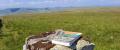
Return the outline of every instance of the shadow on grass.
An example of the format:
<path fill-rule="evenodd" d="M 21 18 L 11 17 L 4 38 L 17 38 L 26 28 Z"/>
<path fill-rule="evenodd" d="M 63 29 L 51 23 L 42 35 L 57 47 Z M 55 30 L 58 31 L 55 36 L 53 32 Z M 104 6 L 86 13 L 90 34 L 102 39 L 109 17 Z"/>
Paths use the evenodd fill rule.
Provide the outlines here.
<path fill-rule="evenodd" d="M 3 37 L 2 30 L 3 25 L 2 20 L 1 18 L 0 21 L 0 39 Z"/>
<path fill-rule="evenodd" d="M 3 26 L 2 19 L 0 19 L 0 32 Z"/>

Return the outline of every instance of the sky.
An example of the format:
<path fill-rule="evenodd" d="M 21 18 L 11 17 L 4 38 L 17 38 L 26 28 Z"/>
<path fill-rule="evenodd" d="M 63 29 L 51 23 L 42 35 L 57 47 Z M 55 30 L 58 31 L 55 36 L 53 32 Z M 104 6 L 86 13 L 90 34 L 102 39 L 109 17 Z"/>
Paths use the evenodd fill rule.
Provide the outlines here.
<path fill-rule="evenodd" d="M 76 7 L 86 7 L 99 6 L 120 6 L 120 0 L 0 0 L 0 9 L 9 8 L 38 8 L 51 7 L 71 7 L 69 6 Z"/>

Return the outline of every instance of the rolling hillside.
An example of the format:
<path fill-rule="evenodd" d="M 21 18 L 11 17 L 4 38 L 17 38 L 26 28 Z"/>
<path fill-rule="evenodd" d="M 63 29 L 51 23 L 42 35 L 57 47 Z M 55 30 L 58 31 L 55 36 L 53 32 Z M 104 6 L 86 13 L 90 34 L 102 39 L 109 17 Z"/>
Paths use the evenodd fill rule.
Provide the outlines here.
<path fill-rule="evenodd" d="M 1 17 L 0 17 L 2 21 L 3 25 L 1 34 L 0 35 L 0 50 L 22 50 L 22 46 L 24 43 L 25 38 L 30 35 L 39 34 L 40 32 L 44 32 L 53 30 L 58 29 L 62 29 L 70 31 L 75 31 L 84 33 L 84 35 L 90 37 L 92 40 L 96 45 L 95 50 L 120 50 L 120 19 L 120 12 L 119 10 L 120 8 L 105 8 L 100 9 L 89 9 L 85 10 L 79 9 L 68 11 L 53 12 L 49 13 L 41 13 L 25 14 L 20 14 L 12 15 Z"/>
<path fill-rule="evenodd" d="M 0 16 L 12 15 L 19 14 L 24 13 L 22 14 L 27 13 L 42 13 L 54 11 L 58 11 L 66 9 L 69 9 L 71 7 L 59 7 L 51 8 L 45 7 L 47 8 L 9 8 L 0 10 Z"/>

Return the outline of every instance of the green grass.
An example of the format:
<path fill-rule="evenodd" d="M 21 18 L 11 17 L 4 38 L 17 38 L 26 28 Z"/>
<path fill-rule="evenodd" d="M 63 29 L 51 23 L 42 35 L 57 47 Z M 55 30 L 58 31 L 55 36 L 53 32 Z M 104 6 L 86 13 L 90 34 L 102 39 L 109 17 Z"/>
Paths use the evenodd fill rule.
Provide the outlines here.
<path fill-rule="evenodd" d="M 74 31 L 81 32 L 86 36 L 90 36 L 88 37 L 92 38 L 92 43 L 93 41 L 96 45 L 95 50 L 120 50 L 120 11 L 113 11 L 117 9 L 114 9 L 107 12 L 106 10 L 106 12 L 94 10 L 93 12 L 93 10 L 89 11 L 83 11 L 79 10 L 58 12 L 44 13 L 38 14 L 40 13 L 32 14 L 24 14 L 12 15 L 8 16 L 0 17 L 3 21 L 2 35 L 0 37 L 0 50 L 22 50 L 22 46 L 24 43 L 25 38 L 30 35 L 39 34 L 41 33 L 39 32 L 44 32 L 53 30 L 58 29 L 62 29 L 70 31 Z"/>

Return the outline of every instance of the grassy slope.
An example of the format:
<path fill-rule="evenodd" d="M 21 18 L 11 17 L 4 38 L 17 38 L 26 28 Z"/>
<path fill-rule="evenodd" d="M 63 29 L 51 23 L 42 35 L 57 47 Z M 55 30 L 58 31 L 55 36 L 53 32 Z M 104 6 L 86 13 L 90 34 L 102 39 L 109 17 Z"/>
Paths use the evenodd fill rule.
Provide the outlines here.
<path fill-rule="evenodd" d="M 84 33 L 85 36 L 88 36 L 92 38 L 92 40 L 96 45 L 95 50 L 120 50 L 120 38 L 119 40 L 120 36 L 120 11 L 117 11 L 117 9 L 110 9 L 110 11 L 103 11 L 100 9 L 95 10 L 93 9 L 88 11 L 82 10 L 77 10 L 71 11 L 59 12 L 55 13 L 57 12 L 48 13 L 36 14 L 24 14 L 14 15 L 2 17 L 0 18 L 4 21 L 3 22 L 4 25 L 2 30 L 3 30 L 4 35 L 1 36 L 0 41 L 0 50 L 22 50 L 22 46 L 24 43 L 25 38 L 30 35 L 37 34 L 39 34 L 39 32 L 43 32 L 57 29 L 61 28 L 65 30 L 81 32 Z M 103 9 L 106 10 L 108 9 Z"/>

